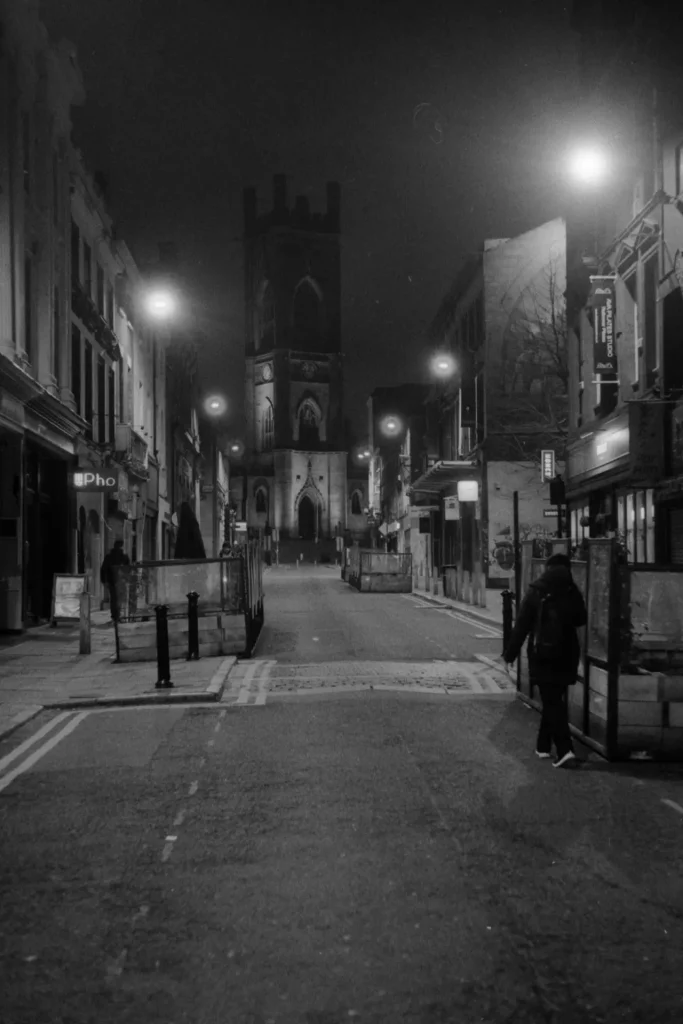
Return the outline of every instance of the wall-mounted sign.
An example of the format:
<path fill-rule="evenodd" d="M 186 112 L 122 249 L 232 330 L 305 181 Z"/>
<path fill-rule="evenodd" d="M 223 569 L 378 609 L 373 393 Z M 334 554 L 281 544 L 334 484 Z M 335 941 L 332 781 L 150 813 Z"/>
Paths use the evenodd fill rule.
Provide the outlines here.
<path fill-rule="evenodd" d="M 444 499 L 445 517 L 446 521 L 459 520 L 460 516 L 458 499 L 454 496 L 449 496 Z"/>
<path fill-rule="evenodd" d="M 457 482 L 457 497 L 459 502 L 478 502 L 479 498 L 479 488 L 478 481 L 474 480 L 462 480 Z"/>
<path fill-rule="evenodd" d="M 543 514 L 544 518 L 557 518 L 559 513 L 557 507 L 552 507 L 550 508 L 543 508 Z"/>
<path fill-rule="evenodd" d="M 541 455 L 541 479 L 544 483 L 552 480 L 556 476 L 555 461 L 555 454 L 554 450 L 542 450 Z"/>
<path fill-rule="evenodd" d="M 591 302 L 594 314 L 594 369 L 596 374 L 611 374 L 617 372 L 617 362 L 615 340 L 615 278 L 611 276 L 591 276 L 592 293 Z"/>
<path fill-rule="evenodd" d="M 85 492 L 93 492 L 114 491 L 118 489 L 118 479 L 116 475 L 109 470 L 105 470 L 101 473 L 96 471 L 84 471 L 74 472 L 71 476 L 71 484 L 77 490 Z"/>

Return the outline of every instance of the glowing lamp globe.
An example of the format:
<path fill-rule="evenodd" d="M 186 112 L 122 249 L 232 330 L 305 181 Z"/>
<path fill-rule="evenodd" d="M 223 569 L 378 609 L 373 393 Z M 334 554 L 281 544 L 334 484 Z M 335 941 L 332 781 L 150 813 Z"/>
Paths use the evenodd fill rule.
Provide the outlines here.
<path fill-rule="evenodd" d="M 149 313 L 155 318 L 161 320 L 170 318 L 175 313 L 176 305 L 174 298 L 169 292 L 163 291 L 154 291 L 146 298 L 146 307 Z"/>
<path fill-rule="evenodd" d="M 210 395 L 204 401 L 204 407 L 207 413 L 211 416 L 220 416 L 226 411 L 227 407 L 226 399 L 220 395 Z"/>
<path fill-rule="evenodd" d="M 454 358 L 448 353 L 436 355 L 432 361 L 432 369 L 435 374 L 440 377 L 450 377 L 455 371 L 456 366 Z"/>
<path fill-rule="evenodd" d="M 570 157 L 568 165 L 571 178 L 580 184 L 588 186 L 600 184 L 607 177 L 609 166 L 606 154 L 596 147 L 585 147 L 575 151 Z"/>

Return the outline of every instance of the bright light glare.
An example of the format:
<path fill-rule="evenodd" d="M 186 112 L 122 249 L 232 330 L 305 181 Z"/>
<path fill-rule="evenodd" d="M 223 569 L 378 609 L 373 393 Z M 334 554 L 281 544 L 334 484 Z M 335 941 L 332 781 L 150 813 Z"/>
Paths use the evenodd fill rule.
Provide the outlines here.
<path fill-rule="evenodd" d="M 151 293 L 146 300 L 146 306 L 150 314 L 156 318 L 161 319 L 166 319 L 170 317 L 175 313 L 176 305 L 174 298 L 169 292 L 161 291 L 157 291 Z"/>
<path fill-rule="evenodd" d="M 454 373 L 456 366 L 454 358 L 451 355 L 442 353 L 435 356 L 432 361 L 432 369 L 435 374 L 442 377 L 449 377 Z"/>
<path fill-rule="evenodd" d="M 608 162 L 606 154 L 602 151 L 595 147 L 585 147 L 575 151 L 569 158 L 569 171 L 574 180 L 585 185 L 593 185 L 598 184 L 606 178 L 608 171 Z"/>
<path fill-rule="evenodd" d="M 225 398 L 220 395 L 213 395 L 206 398 L 204 402 L 204 407 L 209 415 L 218 416 L 223 414 L 227 408 L 227 403 Z"/>
<path fill-rule="evenodd" d="M 397 417 L 389 416 L 384 419 L 382 426 L 385 433 L 390 434 L 396 434 L 400 429 L 401 424 Z"/>

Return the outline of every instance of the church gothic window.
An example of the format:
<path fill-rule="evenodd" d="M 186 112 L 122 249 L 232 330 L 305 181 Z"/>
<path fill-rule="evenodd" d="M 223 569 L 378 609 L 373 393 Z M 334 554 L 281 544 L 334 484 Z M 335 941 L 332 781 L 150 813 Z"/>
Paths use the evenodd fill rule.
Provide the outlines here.
<path fill-rule="evenodd" d="M 354 491 L 352 495 L 351 506 L 351 514 L 356 515 L 362 515 L 361 499 L 359 491 Z"/>
<path fill-rule="evenodd" d="M 303 280 L 298 287 L 294 296 L 292 317 L 294 330 L 300 342 L 321 342 L 322 324 L 322 309 L 321 296 L 311 280 Z"/>
<path fill-rule="evenodd" d="M 263 487 L 259 487 L 256 492 L 255 497 L 255 510 L 257 514 L 267 512 L 267 495 L 265 490 Z"/>
<path fill-rule="evenodd" d="M 275 342 L 275 310 L 273 290 L 269 282 L 265 282 L 261 289 L 260 296 L 257 303 L 255 322 L 255 340 L 257 349 L 272 348 Z"/>
<path fill-rule="evenodd" d="M 320 416 L 320 412 L 311 400 L 307 400 L 301 406 L 299 410 L 299 442 L 302 447 L 318 445 L 320 439 L 319 430 Z"/>
<path fill-rule="evenodd" d="M 274 424 L 273 407 L 271 402 L 267 399 L 265 409 L 263 413 L 262 428 L 262 450 L 266 451 L 271 450 L 273 446 L 274 428 Z"/>

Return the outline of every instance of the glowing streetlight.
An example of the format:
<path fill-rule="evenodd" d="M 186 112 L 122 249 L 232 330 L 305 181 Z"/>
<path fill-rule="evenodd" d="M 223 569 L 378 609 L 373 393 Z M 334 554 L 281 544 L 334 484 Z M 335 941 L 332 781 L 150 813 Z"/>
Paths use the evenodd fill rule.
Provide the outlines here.
<path fill-rule="evenodd" d="M 244 452 L 244 443 L 236 439 L 229 442 L 228 447 L 228 453 L 233 457 L 237 457 L 241 456 Z"/>
<path fill-rule="evenodd" d="M 397 416 L 389 415 L 384 418 L 381 423 L 381 428 L 384 433 L 389 436 L 395 436 L 400 432 L 402 424 L 400 420 Z"/>
<path fill-rule="evenodd" d="M 575 182 L 585 186 L 595 186 L 601 184 L 607 177 L 609 173 L 609 160 L 605 151 L 593 145 L 585 145 L 571 153 L 568 160 L 568 170 L 571 177 Z"/>
<path fill-rule="evenodd" d="M 456 369 L 456 363 L 454 358 L 448 353 L 438 353 L 431 359 L 431 364 L 432 372 L 437 376 L 441 378 L 447 378 L 452 376 Z"/>
<path fill-rule="evenodd" d="M 175 314 L 177 307 L 177 303 L 173 294 L 165 290 L 156 290 L 147 295 L 145 302 L 145 307 L 150 315 L 159 320 L 166 320 L 170 318 Z"/>
<path fill-rule="evenodd" d="M 208 415 L 215 417 L 223 415 L 227 408 L 227 400 L 221 395 L 211 395 L 204 399 L 204 408 Z"/>

